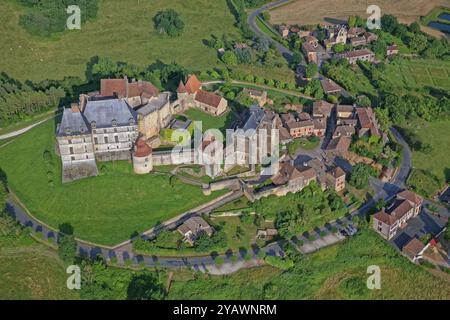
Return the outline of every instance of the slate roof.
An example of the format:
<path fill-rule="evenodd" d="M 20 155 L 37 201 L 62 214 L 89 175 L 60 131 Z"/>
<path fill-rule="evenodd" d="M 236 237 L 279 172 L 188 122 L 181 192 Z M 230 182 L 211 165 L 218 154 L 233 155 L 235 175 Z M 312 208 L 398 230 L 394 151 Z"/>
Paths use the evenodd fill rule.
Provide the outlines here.
<path fill-rule="evenodd" d="M 88 134 L 89 132 L 88 127 L 84 118 L 82 114 L 78 109 L 75 111 L 71 108 L 64 108 L 62 120 L 59 126 L 58 125 L 57 135 L 61 137 L 66 136 L 78 135 L 83 134 Z"/>
<path fill-rule="evenodd" d="M 97 128 L 111 127 L 114 119 L 118 126 L 128 126 L 131 120 L 136 121 L 136 114 L 128 105 L 124 100 L 114 99 L 108 99 L 110 100 L 88 101 L 84 111 L 84 115 L 86 119 L 89 124 L 95 122 Z"/>
<path fill-rule="evenodd" d="M 249 115 L 242 129 L 245 130 L 253 129 L 257 129 L 265 114 L 263 109 L 256 104 L 251 106 L 250 105 Z"/>
<path fill-rule="evenodd" d="M 160 93 L 156 98 L 152 98 L 146 105 L 141 108 L 137 110 L 137 113 L 144 116 L 148 115 L 164 107 L 169 101 L 170 97 L 170 93 L 166 92 L 162 93 Z"/>

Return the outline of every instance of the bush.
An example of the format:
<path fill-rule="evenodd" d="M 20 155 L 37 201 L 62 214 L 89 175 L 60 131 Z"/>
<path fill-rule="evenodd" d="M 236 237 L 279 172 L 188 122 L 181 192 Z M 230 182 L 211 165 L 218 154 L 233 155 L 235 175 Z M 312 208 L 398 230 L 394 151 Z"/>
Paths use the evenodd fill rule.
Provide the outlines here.
<path fill-rule="evenodd" d="M 172 9 L 162 11 L 158 12 L 153 19 L 154 23 L 154 26 L 158 33 L 171 37 L 175 37 L 180 36 L 183 32 L 185 26 L 180 16 L 176 11 Z"/>
<path fill-rule="evenodd" d="M 287 270 L 293 267 L 294 265 L 294 261 L 287 258 L 283 259 L 281 257 L 277 256 L 266 256 L 264 260 L 265 260 L 266 263 L 274 267 L 278 268 L 282 270 Z"/>

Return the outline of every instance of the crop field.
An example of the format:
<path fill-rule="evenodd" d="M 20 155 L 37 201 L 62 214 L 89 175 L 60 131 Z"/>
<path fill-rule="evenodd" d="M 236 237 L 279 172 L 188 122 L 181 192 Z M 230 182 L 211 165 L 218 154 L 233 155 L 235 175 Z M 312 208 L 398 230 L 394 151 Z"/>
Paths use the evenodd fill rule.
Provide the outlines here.
<path fill-rule="evenodd" d="M 270 11 L 271 17 L 271 23 L 276 24 L 284 23 L 305 25 L 316 24 L 320 22 L 327 22 L 346 21 L 349 16 L 356 15 L 363 17 L 367 17 L 366 9 L 370 4 L 375 4 L 380 7 L 382 14 L 393 14 L 398 17 L 400 22 L 409 23 L 419 20 L 420 16 L 424 16 L 437 6 L 450 6 L 450 0 L 395 0 L 397 1 L 387 0 L 370 1 L 362 0 L 317 0 L 313 1 L 305 0 L 296 0 L 286 5 L 282 6 Z"/>

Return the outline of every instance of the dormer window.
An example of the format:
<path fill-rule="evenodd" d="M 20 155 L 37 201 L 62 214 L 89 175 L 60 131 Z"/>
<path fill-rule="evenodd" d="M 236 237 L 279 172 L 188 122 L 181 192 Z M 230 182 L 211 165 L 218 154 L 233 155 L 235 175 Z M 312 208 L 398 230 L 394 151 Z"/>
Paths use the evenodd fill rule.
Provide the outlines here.
<path fill-rule="evenodd" d="M 96 123 L 97 122 L 93 121 L 91 123 L 91 128 L 96 128 Z"/>
<path fill-rule="evenodd" d="M 68 135 L 71 134 L 71 130 L 70 127 L 66 127 L 65 129 L 65 133 Z"/>
<path fill-rule="evenodd" d="M 116 127 L 117 125 L 117 120 L 113 119 L 112 122 L 112 127 Z"/>
<path fill-rule="evenodd" d="M 135 121 L 132 117 L 129 121 L 130 126 L 135 125 Z"/>
<path fill-rule="evenodd" d="M 80 127 L 80 132 L 83 133 L 84 133 L 85 130 L 83 126 Z"/>

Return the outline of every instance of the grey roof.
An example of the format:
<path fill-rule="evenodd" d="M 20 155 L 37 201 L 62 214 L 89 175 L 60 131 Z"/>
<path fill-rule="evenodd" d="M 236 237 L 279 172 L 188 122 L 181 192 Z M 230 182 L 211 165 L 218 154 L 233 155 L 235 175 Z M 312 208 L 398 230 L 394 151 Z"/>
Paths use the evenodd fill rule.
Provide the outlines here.
<path fill-rule="evenodd" d="M 136 117 L 135 113 L 128 105 L 124 100 L 114 99 L 108 99 L 110 100 L 88 101 L 84 113 L 84 115 L 89 124 L 95 122 L 97 128 L 107 127 L 111 127 L 114 119 L 118 126 L 127 126 L 130 124 L 130 120 L 136 121 Z"/>
<path fill-rule="evenodd" d="M 162 92 L 164 93 L 160 93 L 156 98 L 149 99 L 151 100 L 144 106 L 137 111 L 139 114 L 145 116 L 163 108 L 166 104 L 170 102 L 169 100 L 170 98 L 170 93 L 166 92 Z"/>
<path fill-rule="evenodd" d="M 246 130 L 253 129 L 257 129 L 265 114 L 264 111 L 259 105 L 256 104 L 251 106 L 250 107 L 249 115 L 242 129 L 246 131 Z"/>
<path fill-rule="evenodd" d="M 81 113 L 82 112 L 76 111 L 75 112 L 70 108 L 64 108 L 62 120 L 58 127 L 57 134 L 59 136 L 69 136 L 83 134 L 88 134 L 89 132 L 86 122 Z"/>

